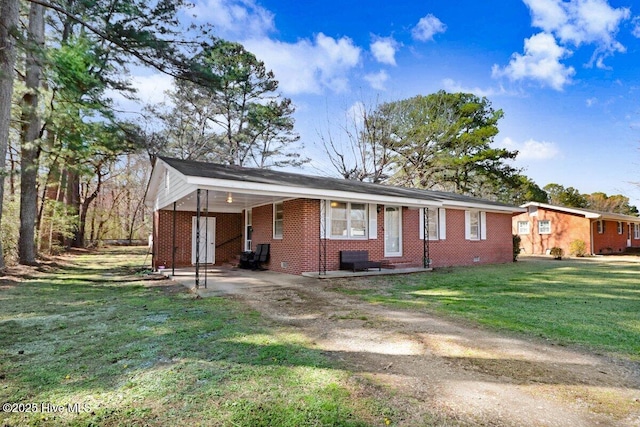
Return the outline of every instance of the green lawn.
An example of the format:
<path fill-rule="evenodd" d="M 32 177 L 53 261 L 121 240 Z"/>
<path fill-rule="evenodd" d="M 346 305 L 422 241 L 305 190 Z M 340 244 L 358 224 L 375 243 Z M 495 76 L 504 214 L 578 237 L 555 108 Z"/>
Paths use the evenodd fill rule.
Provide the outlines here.
<path fill-rule="evenodd" d="M 551 259 L 536 261 L 530 259 L 507 265 L 479 266 L 464 268 L 438 269 L 428 274 L 383 277 L 355 283 L 343 282 L 338 285 L 341 291 L 359 295 L 368 301 L 430 311 L 471 320 L 493 328 L 546 338 L 562 344 L 579 344 L 596 351 L 611 353 L 636 361 L 640 361 L 640 263 L 622 262 L 599 262 L 575 260 L 555 261 Z"/>
<path fill-rule="evenodd" d="M 384 425 L 385 418 L 392 419 L 397 415 L 379 396 L 369 397 L 361 380 L 354 381 L 348 372 L 341 370 L 293 330 L 281 328 L 232 300 L 219 298 L 198 299 L 180 288 L 155 285 L 134 273 L 143 264 L 145 251 L 121 248 L 69 258 L 71 264 L 50 268 L 22 281 L 2 280 L 0 286 L 0 401 L 14 403 L 14 410 L 33 412 L 0 412 L 0 424 L 10 426 L 24 425 L 123 426 L 219 425 L 224 426 L 285 426 L 324 425 L 339 426 Z"/>

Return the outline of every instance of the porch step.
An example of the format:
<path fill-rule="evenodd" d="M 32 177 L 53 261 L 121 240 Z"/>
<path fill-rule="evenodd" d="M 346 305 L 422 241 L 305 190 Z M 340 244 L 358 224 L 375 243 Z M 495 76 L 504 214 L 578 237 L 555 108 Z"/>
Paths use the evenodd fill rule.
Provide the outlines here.
<path fill-rule="evenodd" d="M 394 269 L 413 268 L 417 268 L 422 267 L 422 264 L 413 260 L 398 258 L 400 259 L 385 259 L 381 260 L 381 267 L 385 269 Z"/>

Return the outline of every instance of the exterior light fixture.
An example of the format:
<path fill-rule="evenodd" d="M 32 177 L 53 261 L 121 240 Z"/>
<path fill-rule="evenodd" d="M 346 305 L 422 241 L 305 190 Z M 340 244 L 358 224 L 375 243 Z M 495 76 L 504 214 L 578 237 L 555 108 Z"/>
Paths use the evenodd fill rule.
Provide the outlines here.
<path fill-rule="evenodd" d="M 226 201 L 227 203 L 231 203 L 233 202 L 232 193 L 230 192 L 227 193 L 227 197 Z"/>

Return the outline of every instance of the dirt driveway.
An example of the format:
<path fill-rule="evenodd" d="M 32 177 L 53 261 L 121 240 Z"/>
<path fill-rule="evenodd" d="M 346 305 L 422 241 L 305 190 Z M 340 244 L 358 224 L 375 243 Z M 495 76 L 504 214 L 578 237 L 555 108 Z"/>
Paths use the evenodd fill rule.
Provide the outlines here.
<path fill-rule="evenodd" d="M 384 393 L 390 397 L 392 406 L 399 408 L 398 419 L 391 420 L 394 425 L 579 426 L 640 426 L 640 373 L 637 365 L 561 347 L 545 342 L 505 336 L 464 323 L 447 320 L 416 311 L 391 309 L 367 303 L 331 290 L 338 284 L 331 280 L 302 280 L 277 288 L 258 288 L 227 296 L 244 302 L 282 326 L 293 328 L 311 339 L 315 348 L 321 350 L 354 374 L 354 379 L 367 394 Z"/>

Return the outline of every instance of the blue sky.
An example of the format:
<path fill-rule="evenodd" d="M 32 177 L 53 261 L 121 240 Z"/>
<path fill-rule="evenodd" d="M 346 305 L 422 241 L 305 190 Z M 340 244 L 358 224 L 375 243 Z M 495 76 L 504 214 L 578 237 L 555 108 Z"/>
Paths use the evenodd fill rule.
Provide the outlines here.
<path fill-rule="evenodd" d="M 282 95 L 291 98 L 296 106 L 296 127 L 313 161 L 308 172 L 331 171 L 323 156 L 320 135 L 337 137 L 350 112 L 361 103 L 367 105 L 429 94 L 439 90 L 471 92 L 489 98 L 494 108 L 505 111 L 494 144 L 521 151 L 515 164 L 541 186 L 554 182 L 587 193 L 598 191 L 626 195 L 640 207 L 640 189 L 632 182 L 640 180 L 640 6 L 634 6 L 631 0 L 477 0 L 401 2 L 371 1 L 198 0 L 191 12 L 197 15 L 196 21 L 213 23 L 219 37 L 240 42 L 274 71 Z M 165 76 L 139 77 L 141 96 L 157 101 L 158 87 L 167 83 Z"/>

